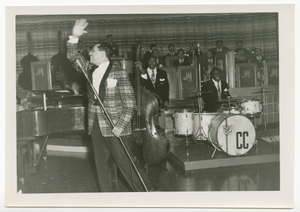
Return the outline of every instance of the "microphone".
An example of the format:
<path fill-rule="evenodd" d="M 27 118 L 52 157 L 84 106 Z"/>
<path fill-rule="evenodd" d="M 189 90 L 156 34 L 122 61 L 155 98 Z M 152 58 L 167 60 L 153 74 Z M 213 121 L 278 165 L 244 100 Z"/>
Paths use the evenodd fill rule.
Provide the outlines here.
<path fill-rule="evenodd" d="M 200 56 L 201 50 L 200 43 L 197 43 L 197 51 Z"/>
<path fill-rule="evenodd" d="M 80 62 L 79 58 L 76 58 L 75 62 L 77 66 L 81 69 L 82 72 L 84 72 L 84 69 L 81 63 Z"/>

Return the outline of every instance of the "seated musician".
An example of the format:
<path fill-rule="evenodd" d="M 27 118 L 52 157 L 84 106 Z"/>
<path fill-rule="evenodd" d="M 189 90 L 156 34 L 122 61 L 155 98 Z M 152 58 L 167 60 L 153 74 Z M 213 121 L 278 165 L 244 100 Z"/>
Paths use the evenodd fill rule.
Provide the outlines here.
<path fill-rule="evenodd" d="M 221 71 L 218 67 L 214 67 L 211 72 L 211 74 L 210 72 L 211 80 L 205 82 L 203 85 L 202 91 L 208 91 L 212 93 L 204 94 L 202 96 L 205 104 L 204 107 L 204 111 L 209 112 L 217 112 L 218 110 L 222 105 L 218 100 L 225 99 L 229 97 L 230 97 L 228 85 L 225 81 L 222 81 L 220 77 L 221 75 Z"/>
<path fill-rule="evenodd" d="M 163 108 L 167 109 L 168 108 L 169 100 L 169 84 L 167 76 L 167 73 L 163 70 L 157 68 L 157 58 L 153 55 L 149 58 L 148 62 L 148 66 L 145 72 L 146 73 L 141 73 L 141 86 L 145 87 L 148 90 L 156 94 L 160 99 L 162 101 L 160 106 Z"/>
<path fill-rule="evenodd" d="M 226 54 L 229 50 L 229 48 L 225 46 L 223 46 L 223 41 L 219 40 L 217 41 L 216 42 L 216 47 L 215 47 L 209 50 L 211 50 L 213 54 L 213 55 L 220 54 Z"/>
<path fill-rule="evenodd" d="M 204 82 L 209 80 L 210 78 L 210 66 L 214 66 L 215 62 L 214 60 L 214 56 L 211 50 L 208 50 L 206 53 L 205 57 L 201 57 L 200 59 L 201 69 L 201 75 L 202 79 Z"/>
<path fill-rule="evenodd" d="M 240 63 L 247 63 L 248 61 L 243 49 L 241 48 L 240 48 L 236 50 L 235 59 L 235 64 Z"/>
<path fill-rule="evenodd" d="M 165 58 L 160 56 L 158 50 L 159 49 L 154 49 L 152 52 L 152 53 L 157 59 L 157 66 L 160 67 L 166 66 L 165 62 Z"/>
<path fill-rule="evenodd" d="M 118 44 L 113 41 L 113 36 L 114 35 L 110 34 L 106 36 L 106 38 L 105 42 L 109 44 L 110 44 L 111 47 L 113 52 L 112 53 L 112 57 L 117 57 L 119 55 L 119 51 Z"/>
<path fill-rule="evenodd" d="M 249 53 L 248 49 L 244 48 L 243 41 L 239 40 L 238 42 L 237 40 L 236 46 L 236 50 L 235 48 L 234 52 L 237 53 L 239 49 L 242 49 L 245 55 L 247 56 L 248 52 Z"/>
<path fill-rule="evenodd" d="M 166 57 L 171 56 L 176 56 L 175 48 L 174 44 L 169 44 L 168 47 L 169 52 L 166 56 Z"/>
<path fill-rule="evenodd" d="M 143 70 L 144 69 L 148 68 L 147 67 L 147 63 L 150 57 L 153 53 L 154 50 L 157 49 L 157 45 L 155 43 L 151 43 L 150 45 L 150 49 L 147 51 L 145 53 L 142 59 Z"/>
<path fill-rule="evenodd" d="M 187 56 L 184 55 L 184 51 L 183 49 L 179 49 L 177 53 L 178 59 L 174 61 L 173 66 L 187 66 L 191 65 L 191 64 Z"/>

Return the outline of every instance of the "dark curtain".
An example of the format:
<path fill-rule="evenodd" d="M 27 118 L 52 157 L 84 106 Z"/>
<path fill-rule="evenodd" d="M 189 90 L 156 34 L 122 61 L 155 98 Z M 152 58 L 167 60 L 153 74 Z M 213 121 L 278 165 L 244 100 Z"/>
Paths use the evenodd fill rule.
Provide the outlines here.
<path fill-rule="evenodd" d="M 187 51 L 191 43 L 200 43 L 202 50 L 205 51 L 215 46 L 216 40 L 223 40 L 224 45 L 234 50 L 237 39 L 244 41 L 244 46 L 250 50 L 256 47 L 261 48 L 266 58 L 270 61 L 278 61 L 278 39 L 277 12 L 256 14 L 221 14 L 205 15 L 198 14 L 175 17 L 176 15 L 167 17 L 154 15 L 150 18 L 145 18 L 141 15 L 137 15 L 136 18 L 122 18 L 107 20 L 101 20 L 101 15 L 99 15 L 99 20 L 91 20 L 87 29 L 88 33 L 83 36 L 82 39 L 85 49 L 89 50 L 89 47 L 105 39 L 107 34 L 113 34 L 114 40 L 119 46 L 120 55 L 125 51 L 129 51 L 132 45 L 135 44 L 137 36 L 142 36 L 144 45 L 144 51 L 146 51 L 151 43 L 155 43 L 162 49 L 165 54 L 168 52 L 167 47 L 172 42 L 177 49 L 182 48 Z M 28 52 L 28 41 L 26 37 L 27 32 L 30 32 L 32 36 L 32 54 L 38 57 L 40 61 L 50 60 L 59 50 L 59 41 L 57 36 L 59 29 L 62 33 L 61 46 L 61 50 L 65 52 L 66 42 L 68 37 L 72 32 L 74 21 L 67 21 L 53 22 L 49 15 L 49 21 L 37 23 L 16 23 L 16 57 L 17 69 L 20 69 L 20 61 Z"/>

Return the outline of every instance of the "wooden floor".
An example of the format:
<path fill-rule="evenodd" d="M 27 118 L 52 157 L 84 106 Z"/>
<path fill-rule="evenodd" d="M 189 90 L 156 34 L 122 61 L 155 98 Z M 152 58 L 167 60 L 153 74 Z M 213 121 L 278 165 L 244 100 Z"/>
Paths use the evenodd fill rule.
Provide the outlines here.
<path fill-rule="evenodd" d="M 254 191 L 276 191 L 280 189 L 279 142 L 266 142 L 267 139 L 260 139 L 257 146 L 255 146 L 245 155 L 237 157 L 229 156 L 225 152 L 216 151 L 215 156 L 211 158 L 214 147 L 208 142 L 198 142 L 193 144 L 188 148 L 181 142 L 185 141 L 180 137 L 175 137 L 171 135 L 170 138 L 172 146 L 171 151 L 166 160 L 156 166 L 148 167 L 148 177 L 152 183 L 162 191 L 245 191 L 249 190 Z M 18 184 L 23 193 L 45 193 L 100 192 L 95 171 L 95 164 L 92 151 L 89 151 L 91 142 L 88 138 L 84 138 L 85 147 L 76 146 L 84 151 L 75 151 L 76 145 L 72 147 L 73 152 L 64 151 L 67 146 L 70 142 L 70 138 L 66 137 L 54 137 L 49 139 L 49 146 L 47 162 L 43 160 L 35 167 L 30 167 L 26 161 L 25 185 Z M 120 183 L 119 192 L 126 192 L 130 191 L 123 181 L 122 176 L 119 176 Z M 50 146 L 59 143 L 62 144 L 62 152 Z"/>

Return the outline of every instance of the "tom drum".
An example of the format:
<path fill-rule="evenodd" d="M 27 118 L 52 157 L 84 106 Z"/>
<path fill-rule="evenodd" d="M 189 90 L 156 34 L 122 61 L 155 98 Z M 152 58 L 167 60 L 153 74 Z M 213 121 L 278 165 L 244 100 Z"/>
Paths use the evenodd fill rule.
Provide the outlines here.
<path fill-rule="evenodd" d="M 243 107 L 242 111 L 242 114 L 257 114 L 262 112 L 262 107 L 259 101 L 253 100 L 249 100 L 245 102 L 242 102 L 241 104 L 242 109 Z"/>
<path fill-rule="evenodd" d="M 176 135 L 186 135 L 184 136 L 192 135 L 193 133 L 193 116 L 194 112 L 185 110 L 180 110 L 182 111 L 176 111 L 173 113 L 174 123 L 174 128 L 175 126 L 174 133 Z"/>

